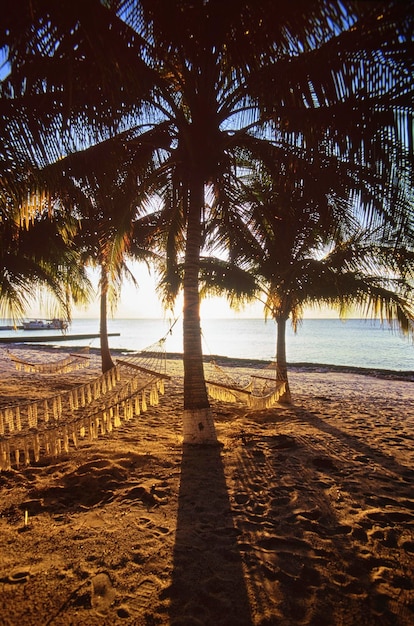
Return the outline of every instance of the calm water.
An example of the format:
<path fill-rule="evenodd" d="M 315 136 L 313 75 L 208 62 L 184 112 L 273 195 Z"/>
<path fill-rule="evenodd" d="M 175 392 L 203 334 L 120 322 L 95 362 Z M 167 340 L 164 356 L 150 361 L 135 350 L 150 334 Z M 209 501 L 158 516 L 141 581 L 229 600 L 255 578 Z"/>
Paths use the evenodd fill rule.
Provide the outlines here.
<path fill-rule="evenodd" d="M 335 319 L 304 320 L 295 336 L 290 326 L 287 333 L 287 357 L 289 363 L 312 363 L 386 369 L 400 371 L 414 371 L 414 345 L 408 340 L 401 337 L 376 321 L 352 320 L 342 321 Z M 230 319 L 214 320 L 203 320 L 202 326 L 204 341 L 204 355 L 221 355 L 231 357 L 270 360 L 275 356 L 276 327 L 272 321 L 265 322 L 259 319 Z M 180 319 L 169 334 L 170 322 L 165 320 L 130 319 L 126 320 L 109 320 L 108 329 L 110 333 L 120 333 L 120 336 L 110 337 L 110 345 L 112 349 L 141 350 L 148 347 L 166 335 L 166 348 L 168 352 L 182 352 L 182 323 Z M 70 327 L 69 334 L 86 334 L 99 333 L 99 321 L 75 319 Z M 99 347 L 99 339 L 74 341 L 67 341 L 56 344 L 62 346 L 84 346 Z M 31 334 L 41 334 L 27 331 L 0 331 L 0 338 L 10 336 L 16 337 L 16 341 Z M 57 331 L 41 331 L 42 336 L 55 335 Z"/>

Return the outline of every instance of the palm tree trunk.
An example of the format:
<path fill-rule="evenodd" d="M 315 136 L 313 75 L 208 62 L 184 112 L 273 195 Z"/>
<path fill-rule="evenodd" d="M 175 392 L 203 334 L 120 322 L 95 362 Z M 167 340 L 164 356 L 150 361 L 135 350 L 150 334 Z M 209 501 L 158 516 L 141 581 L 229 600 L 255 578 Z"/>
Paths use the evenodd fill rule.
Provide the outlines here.
<path fill-rule="evenodd" d="M 279 402 L 286 403 L 291 403 L 291 397 L 288 379 L 286 352 L 286 327 L 287 319 L 283 316 L 276 318 L 277 332 L 276 358 L 277 376 L 277 381 L 284 381 L 286 384 L 285 393 L 280 397 Z"/>
<path fill-rule="evenodd" d="M 201 241 L 201 218 L 204 201 L 204 181 L 193 178 L 190 191 L 185 259 L 185 269 L 183 285 L 184 293 L 183 318 L 183 347 L 184 383 L 183 443 L 188 444 L 217 444 L 217 438 L 205 382 L 203 362 L 200 319 L 199 268 Z"/>
<path fill-rule="evenodd" d="M 107 326 L 107 302 L 108 282 L 108 278 L 104 267 L 101 266 L 100 302 L 100 338 L 101 360 L 101 367 L 103 373 L 113 368 L 114 364 L 110 353 L 109 346 Z"/>

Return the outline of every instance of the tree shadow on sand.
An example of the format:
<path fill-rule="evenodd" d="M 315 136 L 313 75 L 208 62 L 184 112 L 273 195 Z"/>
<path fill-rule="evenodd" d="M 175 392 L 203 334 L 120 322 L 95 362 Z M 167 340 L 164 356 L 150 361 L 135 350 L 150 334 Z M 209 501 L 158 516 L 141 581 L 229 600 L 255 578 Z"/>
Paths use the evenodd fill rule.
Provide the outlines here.
<path fill-rule="evenodd" d="M 407 626 L 412 623 L 412 553 L 414 549 L 410 534 L 414 519 L 412 497 L 412 471 L 393 457 L 390 446 L 386 454 L 376 448 L 373 440 L 370 444 L 326 422 L 315 414 L 300 408 L 290 407 L 286 413 L 280 414 L 275 410 L 251 412 L 237 440 L 233 438 L 237 463 L 233 474 L 236 499 L 232 507 L 234 520 L 241 532 L 239 547 L 245 564 L 251 602 L 255 609 L 255 618 L 262 616 L 261 624 L 325 626 L 339 624 L 392 625 Z"/>
<path fill-rule="evenodd" d="M 224 626 L 236 624 L 240 626 L 248 626 L 252 624 L 241 558 L 237 543 L 237 530 L 234 525 L 219 446 L 185 446 L 183 451 L 174 555 L 174 569 L 171 590 L 171 607 L 170 612 L 171 624 L 203 624 L 203 626 Z"/>

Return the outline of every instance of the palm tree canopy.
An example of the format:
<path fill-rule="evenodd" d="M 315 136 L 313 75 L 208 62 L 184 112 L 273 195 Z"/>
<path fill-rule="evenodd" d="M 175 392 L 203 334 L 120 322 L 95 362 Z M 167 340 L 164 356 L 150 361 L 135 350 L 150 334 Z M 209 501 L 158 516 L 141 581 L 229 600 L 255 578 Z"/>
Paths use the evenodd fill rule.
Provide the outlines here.
<path fill-rule="evenodd" d="M 218 251 L 229 250 L 229 262 L 256 276 L 256 288 L 249 291 L 253 295 L 260 291 L 266 295 L 266 312 L 275 319 L 290 316 L 295 327 L 305 307 L 326 304 L 339 308 L 343 315 L 350 305 L 365 307 L 365 313 L 379 314 L 387 320 L 398 319 L 404 332 L 409 330 L 413 316 L 412 299 L 412 281 L 414 277 L 414 232 L 408 219 L 404 242 L 392 221 L 385 220 L 381 227 L 367 227 L 363 215 L 349 196 L 332 198 L 329 192 L 330 181 L 317 174 L 319 192 L 314 189 L 314 173 L 301 177 L 299 185 L 281 187 L 279 169 L 269 172 L 262 169 L 241 188 L 240 207 L 233 217 L 233 223 L 222 225 L 218 219 L 214 224 L 212 238 Z M 211 288 L 218 289 L 214 282 L 221 284 L 218 275 L 224 265 L 219 262 Z M 398 301 L 405 313 L 405 320 L 394 308 Z"/>
<path fill-rule="evenodd" d="M 32 222 L 29 229 L 23 228 L 8 216 L 0 213 L 0 262 L 2 279 L 0 286 L 0 311 L 2 316 L 19 320 L 26 314 L 28 309 L 42 293 L 48 293 L 53 297 L 49 305 L 54 316 L 64 317 L 70 321 L 72 303 L 85 304 L 91 299 L 92 289 L 79 253 L 68 238 L 69 221 L 58 214 L 52 220 L 43 215 Z"/>
<path fill-rule="evenodd" d="M 68 215 L 75 215 L 80 225 L 77 242 L 83 252 L 87 261 L 100 264 L 104 263 L 115 278 L 127 255 L 143 258 L 150 255 L 150 251 L 144 249 L 145 239 L 149 237 L 151 223 L 147 216 L 150 204 L 154 172 L 159 163 L 157 153 L 165 137 L 165 130 L 161 127 L 144 132 L 137 136 L 136 132 L 128 131 L 81 151 L 74 153 L 39 171 L 39 178 L 42 184 L 55 199 Z M 139 233 L 138 225 L 142 225 L 143 232 Z"/>
<path fill-rule="evenodd" d="M 316 200 L 320 175 L 331 181 L 330 190 L 323 186 L 324 193 L 345 196 L 344 188 L 372 219 L 395 219 L 405 233 L 412 206 L 413 90 L 412 75 L 413 3 L 390 2 L 362 3 L 329 1 L 282 3 L 266 0 L 258 2 L 231 0 L 225 3 L 213 1 L 114 0 L 103 3 L 95 0 L 74 4 L 27 0 L 27 8 L 6 1 L 0 39 L 10 72 L 1 83 L 0 130 L 4 143 L 2 193 L 22 201 L 18 180 L 30 181 L 31 169 L 59 160 L 62 156 L 106 139 L 115 142 L 120 133 L 132 132 L 134 140 L 150 126 L 163 124 L 167 135 L 159 133 L 158 140 L 167 167 L 171 167 L 171 205 L 181 203 L 189 170 L 200 170 L 204 183 L 213 183 L 223 210 L 232 204 L 232 186 L 239 173 L 233 154 L 241 149 L 264 159 L 262 144 L 267 144 L 267 158 L 280 168 L 279 186 L 287 193 L 298 190 L 302 177 L 318 170 L 313 190 Z M 291 156 L 288 168 L 282 163 L 287 153 Z"/>
<path fill-rule="evenodd" d="M 413 144 L 412 113 L 413 90 L 412 79 L 412 2 L 352 2 L 326 1 L 283 3 L 265 0 L 259 2 L 229 0 L 225 3 L 214 1 L 114 0 L 103 3 L 95 0 L 79 3 L 27 2 L 27 9 L 9 0 L 3 12 L 0 46 L 5 50 L 11 71 L 1 85 L 1 135 L 5 140 L 5 157 L 9 164 L 25 158 L 43 164 L 57 160 L 63 154 L 143 121 L 156 124 L 162 119 L 172 123 L 171 133 L 176 136 L 176 162 L 202 162 L 206 182 L 229 164 L 223 158 L 223 144 L 229 149 L 242 129 L 257 129 L 265 119 L 271 123 L 274 144 L 328 159 L 340 155 L 343 161 L 360 168 L 359 180 L 369 178 L 360 199 L 374 203 L 383 175 L 409 170 Z"/>

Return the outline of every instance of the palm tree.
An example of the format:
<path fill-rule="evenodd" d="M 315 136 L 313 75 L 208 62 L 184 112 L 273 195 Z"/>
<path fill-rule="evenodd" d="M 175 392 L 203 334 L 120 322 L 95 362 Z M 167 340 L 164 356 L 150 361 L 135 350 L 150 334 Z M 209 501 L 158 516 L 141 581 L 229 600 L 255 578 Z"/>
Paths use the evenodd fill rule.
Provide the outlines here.
<path fill-rule="evenodd" d="M 337 244 L 327 255 L 318 258 L 307 256 L 291 259 L 291 267 L 278 268 L 282 275 L 277 280 L 276 274 L 260 276 L 258 268 L 259 281 L 265 300 L 265 313 L 273 318 L 277 325 L 276 362 L 278 378 L 288 381 L 286 350 L 286 325 L 290 317 L 295 333 L 302 318 L 304 308 L 319 307 L 324 304 L 332 308 L 337 308 L 342 316 L 353 310 L 365 316 L 380 317 L 381 321 L 387 320 L 391 325 L 397 323 L 403 332 L 414 334 L 414 299 L 412 289 L 408 280 L 398 275 L 390 274 L 390 265 L 391 255 L 397 251 L 387 245 L 382 246 L 370 241 L 371 233 L 365 232 Z M 290 401 L 289 389 L 284 400 Z M 402 251 L 406 256 L 406 249 Z"/>
<path fill-rule="evenodd" d="M 127 265 L 126 257 L 147 262 L 156 255 L 150 251 L 148 241 L 154 228 L 145 210 L 148 203 L 148 190 L 150 186 L 151 172 L 154 168 L 154 144 L 159 147 L 161 129 L 141 134 L 138 140 L 132 133 L 126 133 L 62 159 L 39 172 L 41 182 L 50 194 L 53 190 L 54 198 L 59 198 L 68 215 L 76 215 L 79 226 L 73 240 L 85 264 L 99 268 L 100 274 L 99 288 L 100 294 L 100 340 L 102 371 L 106 372 L 114 366 L 109 347 L 107 323 L 108 315 L 108 305 L 115 310 L 122 282 L 125 277 L 137 284 Z"/>
<path fill-rule="evenodd" d="M 145 123 L 168 122 L 171 142 L 164 155 L 171 182 L 174 215 L 179 209 L 185 230 L 184 259 L 184 441 L 189 442 L 216 442 L 203 373 L 199 304 L 200 255 L 205 222 L 210 216 L 206 206 L 206 188 L 216 195 L 223 217 L 232 200 L 230 190 L 239 173 L 234 160 L 245 147 L 252 151 L 255 143 L 270 142 L 279 153 L 303 154 L 310 161 L 339 163 L 353 175 L 360 202 L 376 220 L 386 215 L 405 227 L 410 162 L 412 94 L 410 45 L 413 19 L 412 2 L 347 3 L 336 0 L 320 0 L 313 3 L 278 3 L 273 0 L 228 0 L 224 3 L 211 0 L 116 0 L 61 7 L 53 3 L 27 0 L 27 10 L 10 2 L 5 10 L 0 45 L 8 46 L 11 74 L 4 84 L 0 131 L 8 151 L 6 162 L 19 162 L 21 153 L 38 161 L 52 161 L 86 141 L 100 141 L 104 136 Z"/>
<path fill-rule="evenodd" d="M 377 317 L 400 329 L 405 334 L 414 335 L 414 231 L 407 229 L 405 244 L 400 242 L 392 224 L 385 222 L 381 228 L 368 228 L 360 221 L 365 216 L 349 202 L 336 197 L 335 203 L 324 190 L 325 183 L 320 175 L 319 192 L 307 190 L 307 180 L 302 176 L 300 185 L 289 186 L 286 194 L 272 176 L 263 172 L 243 189 L 243 207 L 239 211 L 231 228 L 219 226 L 219 231 L 213 230 L 216 246 L 230 249 L 230 260 L 226 262 L 211 259 L 204 275 L 205 289 L 227 294 L 231 301 L 240 302 L 240 297 L 251 299 L 255 297 L 263 302 L 266 317 L 271 317 L 277 324 L 276 363 L 278 379 L 288 382 L 286 350 L 286 326 L 290 318 L 295 333 L 306 308 L 324 305 L 338 309 L 340 316 L 345 316 L 351 309 L 365 316 Z M 290 391 L 288 387 L 282 400 L 290 401 Z M 312 185 L 317 179 L 314 172 L 310 179 Z"/>

